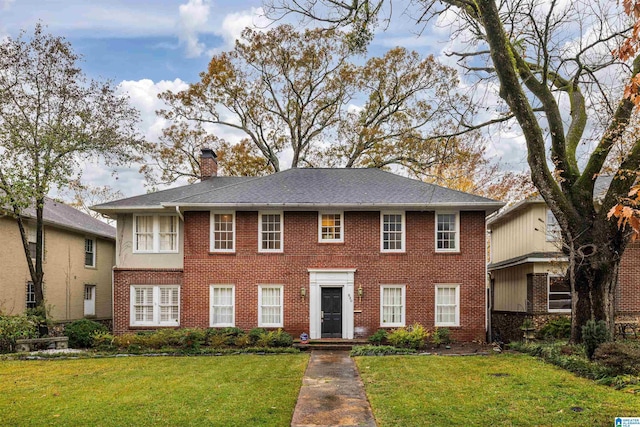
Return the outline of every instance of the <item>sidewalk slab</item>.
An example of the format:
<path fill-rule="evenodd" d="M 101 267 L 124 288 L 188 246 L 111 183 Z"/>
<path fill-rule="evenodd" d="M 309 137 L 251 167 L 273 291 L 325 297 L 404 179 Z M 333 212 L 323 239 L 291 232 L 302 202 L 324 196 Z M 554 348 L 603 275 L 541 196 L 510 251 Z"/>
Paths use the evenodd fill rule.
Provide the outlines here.
<path fill-rule="evenodd" d="M 376 427 L 376 423 L 364 391 L 364 387 L 354 362 L 347 351 L 319 351 L 313 350 L 303 380 L 303 384 L 299 394 L 291 425 L 292 427 L 345 426 L 355 426 Z"/>

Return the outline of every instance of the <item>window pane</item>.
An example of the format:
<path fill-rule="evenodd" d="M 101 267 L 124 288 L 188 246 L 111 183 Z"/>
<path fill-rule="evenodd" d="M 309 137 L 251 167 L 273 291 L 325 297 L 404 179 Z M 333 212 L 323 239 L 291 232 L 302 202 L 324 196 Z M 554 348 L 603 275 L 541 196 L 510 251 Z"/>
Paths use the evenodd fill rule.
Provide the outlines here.
<path fill-rule="evenodd" d="M 136 231 L 135 240 L 136 238 L 135 245 L 136 250 L 141 251 L 153 251 L 153 216 L 135 216 L 135 229 Z"/>
<path fill-rule="evenodd" d="M 396 214 L 383 214 L 383 250 L 402 250 L 402 215 Z"/>
<path fill-rule="evenodd" d="M 272 288 L 264 287 L 260 289 L 262 290 L 261 300 L 261 322 L 264 324 L 281 324 L 281 288 Z"/>
<path fill-rule="evenodd" d="M 557 220 L 551 210 L 547 210 L 546 227 L 546 241 L 558 241 L 561 237 L 561 230 Z"/>
<path fill-rule="evenodd" d="M 177 216 L 159 216 L 159 236 L 160 240 L 159 242 L 161 251 L 177 251 L 177 242 L 178 238 L 177 227 Z"/>
<path fill-rule="evenodd" d="M 261 246 L 262 250 L 281 250 L 281 214 L 265 214 L 261 216 L 262 227 L 261 234 Z"/>
<path fill-rule="evenodd" d="M 382 324 L 403 324 L 402 314 L 403 310 L 402 291 L 402 287 L 382 287 Z"/>
<path fill-rule="evenodd" d="M 341 234 L 342 230 L 341 223 L 341 214 L 321 214 L 321 240 L 341 240 Z"/>
<path fill-rule="evenodd" d="M 214 214 L 214 249 L 219 250 L 233 250 L 233 214 Z"/>
<path fill-rule="evenodd" d="M 436 287 L 436 324 L 450 324 L 452 325 L 456 324 L 458 308 L 456 301 L 456 297 L 458 289 L 457 287 Z"/>
<path fill-rule="evenodd" d="M 439 249 L 456 249 L 456 236 L 457 232 L 456 227 L 456 214 L 437 214 L 437 227 L 436 231 L 437 247 Z"/>
<path fill-rule="evenodd" d="M 221 324 L 233 324 L 233 287 L 214 287 L 212 290 L 212 325 Z"/>

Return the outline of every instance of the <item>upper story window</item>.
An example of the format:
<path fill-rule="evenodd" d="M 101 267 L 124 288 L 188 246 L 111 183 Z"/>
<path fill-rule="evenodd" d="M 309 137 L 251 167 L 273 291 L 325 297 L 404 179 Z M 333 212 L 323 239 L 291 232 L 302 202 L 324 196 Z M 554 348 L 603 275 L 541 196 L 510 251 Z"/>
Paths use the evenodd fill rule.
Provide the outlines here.
<path fill-rule="evenodd" d="M 571 312 L 571 292 L 569 283 L 564 276 L 559 276 L 547 275 L 548 289 L 548 311 L 553 312 Z"/>
<path fill-rule="evenodd" d="M 457 285 L 436 285 L 435 306 L 435 326 L 460 326 L 460 287 Z"/>
<path fill-rule="evenodd" d="M 167 253 L 174 253 L 178 252 L 178 217 L 175 215 L 134 215 L 134 225 L 133 229 L 134 237 L 134 252 L 158 253 L 162 252 Z"/>
<path fill-rule="evenodd" d="M 459 213 L 436 213 L 436 252 L 459 252 Z"/>
<path fill-rule="evenodd" d="M 27 238 L 30 257 L 35 260 L 36 256 L 37 240 L 37 233 L 35 225 L 28 225 L 26 230 L 27 234 Z M 44 248 L 44 228 L 42 237 L 43 241 L 43 262 L 45 257 Z"/>
<path fill-rule="evenodd" d="M 561 230 L 558 222 L 556 218 L 550 209 L 547 209 L 546 220 L 546 241 L 551 242 L 560 240 L 561 236 Z"/>
<path fill-rule="evenodd" d="M 282 212 L 259 212 L 259 252 L 283 252 L 283 216 Z"/>
<path fill-rule="evenodd" d="M 381 252 L 405 252 L 405 214 L 400 212 L 396 213 L 391 213 L 381 212 Z"/>
<path fill-rule="evenodd" d="M 235 212 L 211 212 L 211 227 L 210 248 L 211 252 L 235 252 Z"/>
<path fill-rule="evenodd" d="M 319 212 L 319 242 L 340 243 L 344 241 L 344 223 L 343 218 L 344 216 L 342 212 Z"/>
<path fill-rule="evenodd" d="M 95 267 L 95 239 L 85 238 L 85 259 L 84 263 L 85 267 Z"/>

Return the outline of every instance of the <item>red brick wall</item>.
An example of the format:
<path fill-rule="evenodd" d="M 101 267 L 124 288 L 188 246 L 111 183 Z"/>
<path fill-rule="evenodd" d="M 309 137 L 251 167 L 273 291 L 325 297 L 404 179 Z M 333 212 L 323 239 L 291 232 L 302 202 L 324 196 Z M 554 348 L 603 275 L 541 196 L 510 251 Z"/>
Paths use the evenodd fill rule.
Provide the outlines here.
<path fill-rule="evenodd" d="M 235 284 L 236 325 L 247 330 L 258 325 L 258 284 L 284 285 L 284 329 L 296 336 L 309 330 L 309 268 L 356 268 L 355 289 L 362 285 L 364 295 L 361 303 L 356 296 L 354 322 L 355 329 L 363 328 L 365 337 L 376 331 L 380 324 L 380 284 L 406 284 L 406 309 L 407 325 L 418 322 L 429 328 L 434 326 L 435 284 L 448 283 L 460 284 L 460 328 L 451 328 L 454 338 L 466 341 L 485 338 L 485 245 L 484 212 L 461 212 L 460 253 L 436 253 L 434 247 L 434 212 L 406 212 L 406 254 L 380 254 L 380 212 L 345 212 L 344 243 L 336 244 L 318 243 L 318 212 L 284 212 L 284 254 L 258 253 L 258 214 L 254 212 L 236 212 L 236 252 L 232 254 L 209 253 L 209 212 L 185 212 L 185 235 L 183 285 L 181 289 L 181 327 L 207 327 L 209 323 L 209 285 L 214 284 Z M 122 332 L 128 323 L 128 288 L 124 282 L 134 283 L 140 273 L 116 272 L 116 306 L 125 316 L 124 322 L 119 314 L 116 333 Z M 149 274 L 149 280 L 162 276 L 163 272 Z M 300 287 L 308 289 L 305 299 L 300 296 Z M 180 273 L 172 273 L 176 281 Z"/>
<path fill-rule="evenodd" d="M 616 298 L 616 310 L 619 315 L 640 315 L 640 242 L 635 242 L 627 247 L 622 257 L 619 273 L 619 279 Z"/>

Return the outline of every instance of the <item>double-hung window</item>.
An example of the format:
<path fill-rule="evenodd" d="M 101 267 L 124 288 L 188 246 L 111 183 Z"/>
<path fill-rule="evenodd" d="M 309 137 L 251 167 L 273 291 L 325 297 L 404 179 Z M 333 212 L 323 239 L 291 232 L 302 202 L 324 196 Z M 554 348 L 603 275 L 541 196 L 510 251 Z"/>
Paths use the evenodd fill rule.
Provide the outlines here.
<path fill-rule="evenodd" d="M 343 212 L 319 212 L 319 242 L 334 243 L 339 243 L 344 242 L 344 217 Z"/>
<path fill-rule="evenodd" d="M 131 326 L 179 326 L 180 299 L 180 287 L 177 285 L 131 285 L 130 290 L 130 322 Z"/>
<path fill-rule="evenodd" d="M 436 234 L 435 238 L 436 242 L 436 252 L 459 252 L 459 213 L 436 213 L 436 225 L 435 223 Z"/>
<path fill-rule="evenodd" d="M 435 326 L 459 326 L 460 322 L 460 287 L 456 284 L 448 284 L 444 285 L 436 285 L 435 290 Z"/>
<path fill-rule="evenodd" d="M 405 311 L 406 307 L 405 296 L 405 285 L 381 285 L 381 304 L 380 325 L 383 327 L 401 327 L 405 326 Z"/>
<path fill-rule="evenodd" d="M 547 209 L 546 216 L 546 241 L 551 242 L 560 240 L 561 236 L 561 231 L 560 226 L 555 216 L 550 209 Z"/>
<path fill-rule="evenodd" d="M 175 215 L 134 215 L 134 252 L 145 253 L 178 253 L 178 217 Z"/>
<path fill-rule="evenodd" d="M 283 286 L 279 285 L 259 285 L 258 294 L 258 327 L 283 327 Z"/>
<path fill-rule="evenodd" d="M 548 312 L 571 312 L 571 291 L 569 282 L 563 276 L 547 275 L 548 289 Z"/>
<path fill-rule="evenodd" d="M 283 212 L 259 212 L 259 236 L 258 240 L 259 248 L 259 252 L 283 252 Z"/>
<path fill-rule="evenodd" d="M 95 239 L 85 238 L 85 259 L 84 263 L 85 267 L 95 267 Z"/>
<path fill-rule="evenodd" d="M 405 252 L 405 214 L 400 212 L 393 213 L 381 212 L 381 252 Z"/>
<path fill-rule="evenodd" d="M 211 252 L 235 252 L 235 212 L 212 212 L 210 221 L 211 225 L 210 248 Z"/>
<path fill-rule="evenodd" d="M 211 305 L 210 310 L 210 327 L 231 327 L 235 326 L 235 319 L 234 315 L 235 303 L 234 285 L 211 285 L 210 290 L 210 301 Z"/>
<path fill-rule="evenodd" d="M 35 260 L 36 256 L 37 240 L 37 233 L 35 225 L 27 224 L 27 236 L 28 246 L 31 258 Z M 44 242 L 45 234 L 43 229 L 42 241 L 43 249 L 43 262 L 45 257 L 44 246 Z"/>
<path fill-rule="evenodd" d="M 36 307 L 35 288 L 34 283 L 30 281 L 26 283 L 26 307 L 27 309 Z"/>

